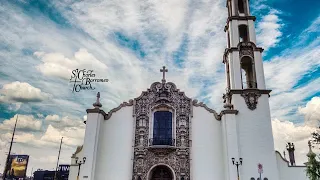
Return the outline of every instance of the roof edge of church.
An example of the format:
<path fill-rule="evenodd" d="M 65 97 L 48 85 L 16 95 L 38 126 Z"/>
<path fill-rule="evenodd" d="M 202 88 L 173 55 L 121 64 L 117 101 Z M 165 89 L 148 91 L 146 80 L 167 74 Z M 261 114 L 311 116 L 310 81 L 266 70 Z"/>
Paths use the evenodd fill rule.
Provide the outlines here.
<path fill-rule="evenodd" d="M 219 114 L 213 109 L 208 107 L 205 103 L 201 102 L 200 102 L 196 99 L 188 98 L 190 97 L 186 96 L 185 92 L 181 91 L 177 87 L 173 82 L 165 82 L 165 84 L 167 84 L 171 85 L 171 91 L 177 92 L 179 93 L 185 98 L 190 100 L 192 105 L 196 107 L 202 107 L 214 115 L 215 119 L 219 121 L 221 120 L 221 113 Z M 120 110 L 121 108 L 134 105 L 135 101 L 141 98 L 147 93 L 151 92 L 155 87 L 156 89 L 158 84 L 163 84 L 160 82 L 155 82 L 151 84 L 150 89 L 149 87 L 146 91 L 142 91 L 141 95 L 133 99 L 131 99 L 127 102 L 125 102 L 121 103 L 118 107 L 112 109 L 107 113 L 104 115 L 104 119 L 107 120 L 111 118 L 112 114 Z"/>
<path fill-rule="evenodd" d="M 110 110 L 104 117 L 105 120 L 107 120 L 111 118 L 112 114 L 120 110 L 121 108 L 129 106 L 133 106 L 134 102 L 133 104 L 134 100 L 130 99 L 128 102 L 124 102 L 122 103 L 117 107 Z"/>
<path fill-rule="evenodd" d="M 196 107 L 202 107 L 211 113 L 213 113 L 214 116 L 216 120 L 221 120 L 221 113 L 219 114 L 213 109 L 209 108 L 205 103 L 201 102 L 199 102 L 199 101 L 195 99 L 192 101 L 192 105 Z"/>
<path fill-rule="evenodd" d="M 171 82 L 166 82 L 163 84 L 167 84 L 172 85 L 172 87 L 171 91 L 179 92 L 180 93 L 187 99 L 192 100 L 192 98 L 190 98 L 187 96 L 186 95 L 184 91 L 180 91 L 180 89 L 178 89 L 175 83 Z M 161 84 L 164 82 L 153 82 L 149 88 L 145 91 L 142 91 L 141 95 L 133 99 L 136 99 L 134 100 L 142 98 L 144 94 L 149 92 L 152 91 L 153 88 L 157 88 L 155 87 L 159 84 Z"/>
<path fill-rule="evenodd" d="M 279 155 L 283 161 L 287 163 L 288 167 L 292 168 L 297 167 L 307 167 L 304 165 L 300 165 L 296 166 L 298 165 L 292 166 L 289 165 L 290 162 L 282 156 L 282 155 L 279 151 L 275 150 L 275 153 Z"/>

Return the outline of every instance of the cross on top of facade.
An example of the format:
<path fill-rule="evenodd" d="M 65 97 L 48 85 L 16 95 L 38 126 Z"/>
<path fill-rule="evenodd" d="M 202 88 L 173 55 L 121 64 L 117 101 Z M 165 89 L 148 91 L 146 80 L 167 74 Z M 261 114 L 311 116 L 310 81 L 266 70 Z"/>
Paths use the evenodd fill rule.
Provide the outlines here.
<path fill-rule="evenodd" d="M 160 68 L 160 72 L 164 73 L 163 74 L 163 78 L 162 81 L 163 83 L 166 82 L 165 77 L 165 73 L 168 72 L 168 68 L 167 70 L 165 66 L 163 66 L 161 70 Z"/>

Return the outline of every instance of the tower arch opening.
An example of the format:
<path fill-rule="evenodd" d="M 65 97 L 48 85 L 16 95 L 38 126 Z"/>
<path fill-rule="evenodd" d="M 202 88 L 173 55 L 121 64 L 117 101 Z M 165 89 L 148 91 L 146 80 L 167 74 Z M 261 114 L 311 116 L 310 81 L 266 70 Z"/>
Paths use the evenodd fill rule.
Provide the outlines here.
<path fill-rule="evenodd" d="M 238 9 L 239 13 L 240 13 L 244 14 L 245 12 L 245 5 L 244 0 L 238 0 Z"/>
<path fill-rule="evenodd" d="M 248 29 L 247 25 L 242 25 L 244 24 L 240 25 L 239 26 L 239 41 L 242 42 L 248 42 L 249 40 L 249 36 Z"/>
<path fill-rule="evenodd" d="M 243 56 L 241 60 L 241 70 L 242 88 L 244 89 L 257 88 L 257 85 L 255 77 L 254 65 L 253 60 L 252 58 L 248 56 Z"/>

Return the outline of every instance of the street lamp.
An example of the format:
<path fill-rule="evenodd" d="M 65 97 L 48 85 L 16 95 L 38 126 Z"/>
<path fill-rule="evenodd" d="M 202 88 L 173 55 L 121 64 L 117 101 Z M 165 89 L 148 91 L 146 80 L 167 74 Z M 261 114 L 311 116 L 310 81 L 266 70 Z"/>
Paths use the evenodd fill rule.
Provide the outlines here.
<path fill-rule="evenodd" d="M 77 157 L 74 159 L 76 160 L 76 164 L 78 164 L 78 171 L 77 180 L 79 180 L 80 169 L 81 165 L 85 163 L 86 159 L 86 157 L 83 157 L 83 161 L 77 161 L 80 159 Z"/>
<path fill-rule="evenodd" d="M 232 162 L 234 166 L 235 165 L 237 169 L 237 176 L 238 180 L 240 180 L 239 173 L 239 166 L 242 165 L 243 159 L 241 158 L 238 159 L 240 160 L 235 162 L 235 158 L 232 158 Z"/>

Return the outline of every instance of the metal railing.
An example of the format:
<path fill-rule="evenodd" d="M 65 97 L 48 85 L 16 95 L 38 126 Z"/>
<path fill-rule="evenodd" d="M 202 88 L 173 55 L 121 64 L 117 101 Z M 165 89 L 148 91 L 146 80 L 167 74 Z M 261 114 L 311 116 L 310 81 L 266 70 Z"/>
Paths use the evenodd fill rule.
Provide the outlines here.
<path fill-rule="evenodd" d="M 159 145 L 174 146 L 175 144 L 175 139 L 171 138 L 153 138 L 149 139 L 149 146 Z"/>
<path fill-rule="evenodd" d="M 257 83 L 254 81 L 245 81 L 247 82 L 243 82 L 243 89 L 253 89 L 257 88 Z"/>

